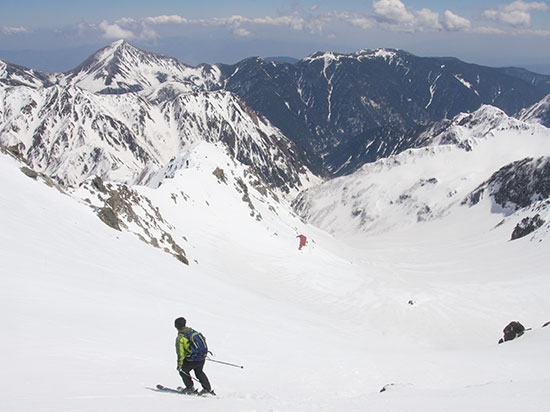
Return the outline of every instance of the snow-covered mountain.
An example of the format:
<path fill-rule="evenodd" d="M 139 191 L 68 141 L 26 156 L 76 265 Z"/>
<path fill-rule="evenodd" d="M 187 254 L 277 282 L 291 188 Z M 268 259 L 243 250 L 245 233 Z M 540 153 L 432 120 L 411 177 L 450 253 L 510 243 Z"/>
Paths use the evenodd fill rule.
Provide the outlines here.
<path fill-rule="evenodd" d="M 35 87 L 45 87 L 54 84 L 56 80 L 54 75 L 50 75 L 37 71 L 13 64 L 0 60 L 0 87 L 11 86 L 19 86 L 21 85 Z"/>
<path fill-rule="evenodd" d="M 464 202 L 472 206 L 480 202 L 484 196 L 490 196 L 496 209 L 500 208 L 500 212 L 507 217 L 521 211 L 520 215 L 526 215 L 517 224 L 511 235 L 511 241 L 528 235 L 537 230 L 532 240 L 542 240 L 550 230 L 550 157 L 527 158 L 514 162 L 503 167 L 496 172 L 485 182 L 473 191 Z"/>
<path fill-rule="evenodd" d="M 550 77 L 511 69 L 498 69 L 469 64 L 453 58 L 432 58 L 418 57 L 401 50 L 376 49 L 344 54 L 329 52 L 318 52 L 294 64 L 269 61 L 252 57 L 232 66 L 222 66 L 226 89 L 238 94 L 255 109 L 263 113 L 304 151 L 316 171 L 333 176 L 350 173 L 365 163 L 392 155 L 415 145 L 416 129 L 430 123 L 452 118 L 459 113 L 476 111 L 483 103 L 496 106 L 511 114 L 533 104 L 550 92 Z"/>
<path fill-rule="evenodd" d="M 521 120 L 530 123 L 538 123 L 550 128 L 550 94 L 544 98 L 540 101 L 529 107 L 521 110 L 517 117 Z"/>
<path fill-rule="evenodd" d="M 335 176 L 350 173 L 362 165 L 400 152 L 414 146 L 419 132 L 430 123 L 453 117 L 458 113 L 476 111 L 483 103 L 496 106 L 511 114 L 535 103 L 550 92 L 550 77 L 512 68 L 498 69 L 469 64 L 450 58 L 423 58 L 399 50 L 377 49 L 345 54 L 329 52 L 318 52 L 296 63 L 250 58 L 233 65 L 203 65 L 193 68 L 173 58 L 141 50 L 124 41 L 117 41 L 95 53 L 77 68 L 68 72 L 49 75 L 3 63 L 10 70 L 0 70 L 0 84 L 25 84 L 34 87 L 46 87 L 55 84 L 62 87 L 75 86 L 94 93 L 109 94 L 137 93 L 151 101 L 169 100 L 182 93 L 226 90 L 239 96 L 258 113 L 262 114 L 296 144 L 307 166 L 320 175 Z"/>
<path fill-rule="evenodd" d="M 522 122 L 493 107 L 484 106 L 474 113 L 457 115 L 452 121 L 441 123 L 425 132 L 418 141 L 424 146 L 404 151 L 399 154 L 364 166 L 354 174 L 332 180 L 303 192 L 294 204 L 298 212 L 306 220 L 330 232 L 341 236 L 360 233 L 378 233 L 426 221 L 436 221 L 465 207 L 465 199 L 475 197 L 478 201 L 482 191 L 479 187 L 494 187 L 502 172 L 496 172 L 502 169 L 516 171 L 505 178 L 508 185 L 523 187 L 523 202 L 517 203 L 520 210 L 548 201 L 548 190 L 540 190 L 548 185 L 550 176 L 544 166 L 538 166 L 526 174 L 524 163 L 531 165 L 534 158 L 550 155 L 550 130 L 542 126 Z M 515 213 L 517 222 L 522 215 L 515 209 L 507 210 L 496 192 L 488 191 L 487 202 L 475 207 L 486 207 L 501 219 Z M 541 217 L 548 223 L 550 216 L 546 210 Z M 491 230 L 491 223 L 487 223 L 486 230 Z M 531 188 L 526 182 L 535 182 Z M 472 207 L 478 202 L 469 202 Z"/>
<path fill-rule="evenodd" d="M 233 161 L 213 167 L 212 171 L 222 180 L 233 173 L 237 163 L 246 167 L 246 190 L 238 184 L 232 186 L 247 193 L 251 186 L 273 200 L 284 196 L 289 201 L 301 190 L 318 182 L 304 164 L 312 164 L 310 147 L 325 159 L 340 157 L 339 173 L 376 158 L 382 159 L 365 167 L 349 179 L 361 181 L 358 194 L 345 184 L 334 193 L 320 194 L 328 187 L 338 187 L 339 179 L 301 195 L 297 204 L 303 216 L 328 230 L 385 230 L 390 226 L 443 216 L 462 199 L 500 168 L 521 158 L 511 152 L 534 158 L 547 155 L 544 137 L 540 148 L 528 146 L 518 140 L 499 145 L 490 161 L 477 159 L 482 165 L 475 176 L 464 177 L 459 172 L 446 180 L 438 177 L 443 164 L 429 160 L 449 157 L 450 164 L 491 141 L 501 141 L 496 136 L 546 135 L 546 130 L 512 118 L 493 106 L 483 106 L 475 112 L 458 114 L 454 119 L 414 126 L 406 132 L 403 128 L 451 114 L 461 109 L 468 110 L 487 100 L 510 110 L 530 100 L 546 86 L 541 78 L 531 89 L 522 84 L 529 73 L 497 72 L 451 59 L 422 59 L 401 51 L 378 49 L 349 54 L 317 53 L 295 64 L 281 63 L 252 58 L 233 66 L 211 66 L 189 67 L 175 59 L 139 50 L 123 40 L 101 49 L 73 71 L 47 76 L 5 64 L 0 91 L 0 143 L 23 157 L 31 168 L 52 178 L 63 186 L 77 186 L 98 176 L 105 182 L 159 186 L 188 166 L 190 155 L 203 141 L 227 153 Z M 296 145 L 259 112 L 253 110 L 242 98 L 225 89 L 238 93 L 279 123 L 285 115 L 296 133 L 314 127 L 317 134 L 328 130 L 313 118 L 341 131 L 331 137 L 295 139 Z M 377 137 L 360 144 L 343 136 L 365 132 L 369 119 L 355 116 L 359 107 L 352 102 L 357 97 L 364 103 L 368 97 L 371 110 L 363 110 L 379 129 Z M 407 172 L 407 187 L 393 185 L 388 191 L 384 183 L 394 170 L 404 170 L 419 162 L 422 174 L 432 169 L 433 176 L 420 176 Z M 336 214 L 342 213 L 337 206 L 341 200 L 349 210 L 341 222 L 323 208 L 325 195 Z M 545 105 L 543 100 L 521 118 L 533 118 Z M 372 197 L 372 188 L 362 190 L 378 178 L 380 194 Z M 404 98 L 394 101 L 390 87 L 397 87 Z M 380 210 L 385 201 L 391 214 Z M 277 105 L 286 107 L 281 111 L 273 110 Z M 309 124 L 299 126 L 306 117 Z M 384 81 L 377 78 L 386 72 Z"/>
<path fill-rule="evenodd" d="M 26 87 L 0 89 L 0 118 L 4 120 L 0 129 L 0 142 L 24 159 L 34 172 L 44 174 L 66 188 L 73 186 L 68 192 L 86 201 L 106 224 L 118 230 L 129 231 L 151 245 L 161 248 L 185 263 L 189 262 L 185 241 L 186 233 L 164 217 L 150 198 L 126 183 L 135 183 L 156 188 L 192 167 L 201 172 L 190 178 L 202 184 L 209 179 L 217 190 L 229 192 L 228 197 L 238 199 L 235 212 L 240 208 L 250 219 L 259 220 L 279 207 L 279 202 L 293 198 L 300 189 L 320 181 L 302 165 L 297 149 L 263 117 L 253 112 L 242 100 L 226 91 L 186 93 L 161 104 L 154 104 L 135 93 L 107 95 L 92 93 L 77 87 L 53 87 L 37 89 Z M 186 183 L 179 191 L 185 200 L 198 201 L 182 193 L 188 190 Z M 196 150 L 209 146 L 209 155 L 202 157 Z M 270 205 L 269 211 L 259 212 L 258 202 Z M 213 201 L 207 197 L 204 204 Z"/>
<path fill-rule="evenodd" d="M 59 82 L 79 87 L 96 93 L 117 94 L 132 92 L 146 93 L 165 83 L 177 83 L 179 87 L 188 92 L 204 91 L 218 88 L 221 74 L 217 66 L 203 65 L 196 67 L 191 67 L 184 64 L 177 59 L 140 50 L 122 39 L 98 51 L 76 68 L 59 76 Z"/>
<path fill-rule="evenodd" d="M 86 201 L 106 224 L 118 230 L 130 231 L 146 242 L 162 248 L 188 264 L 188 260 L 182 240 L 186 236 L 156 211 L 154 203 L 134 189 L 131 184 L 147 185 L 157 188 L 193 164 L 197 148 L 211 147 L 210 157 L 219 160 L 206 171 L 204 159 L 201 163 L 199 181 L 208 178 L 224 182 L 224 188 L 237 198 L 246 215 L 259 221 L 263 215 L 258 212 L 256 202 L 265 202 L 275 211 L 279 202 L 289 202 L 301 189 L 320 181 L 304 165 L 301 154 L 294 144 L 263 116 L 253 110 L 238 96 L 223 90 L 211 90 L 220 75 L 216 67 L 189 68 L 175 59 L 144 52 L 122 41 L 101 49 L 75 70 L 46 77 L 11 66 L 2 73 L 6 80 L 0 88 L 0 144 L 25 161 L 32 174 L 54 180 L 61 188 Z"/>
<path fill-rule="evenodd" d="M 77 88 L 52 86 L 47 88 L 13 87 L 0 90 L 0 142 L 7 146 L 15 146 L 32 167 L 53 177 L 64 185 L 75 185 L 89 177 L 96 175 L 116 180 L 129 179 L 147 165 L 170 160 L 162 158 L 162 152 L 155 151 L 148 138 L 163 144 L 160 132 L 148 137 L 145 130 L 156 129 L 151 114 L 152 106 L 138 96 L 131 94 L 119 96 L 102 96 Z"/>
<path fill-rule="evenodd" d="M 429 121 L 464 109 L 469 110 L 486 100 L 510 109 L 531 99 L 545 87 L 544 78 L 533 82 L 535 88 L 523 87 L 529 73 L 497 72 L 451 59 L 422 59 L 401 51 L 378 49 L 349 54 L 317 53 L 293 65 L 253 58 L 232 66 L 187 66 L 177 60 L 141 50 L 121 40 L 103 48 L 71 72 L 46 75 L 3 63 L 0 92 L 0 143 L 23 158 L 32 169 L 51 178 L 64 187 L 83 185 L 88 188 L 95 177 L 122 185 L 115 192 L 126 191 L 124 184 L 140 184 L 156 188 L 188 167 L 193 152 L 204 142 L 227 154 L 231 160 L 210 170 L 222 182 L 242 165 L 245 169 L 230 187 L 247 197 L 251 188 L 269 199 L 292 198 L 301 190 L 320 182 L 308 169 L 313 151 L 327 160 L 339 158 L 338 174 L 380 157 L 351 178 L 360 192 L 349 191 L 348 183 L 323 195 L 327 187 L 339 187 L 339 179 L 302 195 L 296 204 L 303 216 L 330 231 L 380 231 L 399 224 L 433 219 L 446 213 L 501 167 L 521 159 L 516 153 L 535 158 L 546 155 L 546 138 L 541 138 L 541 146 L 527 145 L 516 136 L 545 136 L 545 129 L 512 118 L 493 106 L 484 106 L 472 113 L 459 113 L 454 119 L 413 126 L 416 122 Z M 490 146 L 486 141 L 501 141 L 501 134 L 519 140 L 499 145 L 488 162 L 479 154 L 477 175 L 457 173 L 446 180 L 438 177 L 445 168 L 439 160 L 448 158 L 449 164 L 460 162 L 465 153 L 479 153 L 478 147 Z M 294 133 L 306 133 L 294 143 L 261 114 L 246 103 L 250 101 L 279 124 L 285 116 Z M 400 185 L 385 186 L 392 174 L 411 167 L 418 162 L 418 172 L 407 172 Z M 362 142 L 356 138 L 372 119 L 378 128 L 377 137 Z M 522 117 L 531 119 L 545 107 L 543 100 Z M 341 220 L 332 214 L 340 214 L 340 201 L 349 209 Z M 392 86 L 407 98 L 390 99 Z M 98 210 L 110 206 L 102 200 L 93 206 Z M 340 130 L 335 134 L 325 134 L 331 127 Z M 314 127 L 318 137 L 306 136 Z M 327 200 L 334 213 L 323 208 Z M 371 120 L 356 115 L 358 109 Z M 364 103 L 354 104 L 355 97 Z"/>
<path fill-rule="evenodd" d="M 258 177 L 259 183 L 282 194 L 297 190 L 313 176 L 303 165 L 298 151 L 288 139 L 262 116 L 254 112 L 237 96 L 225 91 L 212 92 L 180 93 L 173 99 L 153 102 L 136 93 L 114 94 L 98 94 L 74 86 L 38 88 L 19 86 L 0 89 L 0 143 L 16 148 L 32 167 L 53 177 L 65 185 L 75 185 L 92 176 L 119 181 L 135 181 L 152 170 L 162 168 L 173 158 L 179 156 L 189 146 L 199 141 L 218 142 L 238 160 L 248 166 Z"/>

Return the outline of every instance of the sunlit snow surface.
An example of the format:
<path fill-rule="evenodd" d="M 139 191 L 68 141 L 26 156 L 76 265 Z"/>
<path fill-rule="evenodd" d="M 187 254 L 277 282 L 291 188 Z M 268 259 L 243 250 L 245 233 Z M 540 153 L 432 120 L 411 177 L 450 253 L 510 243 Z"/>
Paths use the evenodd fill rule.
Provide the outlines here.
<path fill-rule="evenodd" d="M 540 328 L 550 317 L 548 239 L 507 241 L 516 222 L 509 220 L 497 227 L 503 216 L 492 212 L 489 198 L 472 208 L 460 207 L 434 221 L 398 225 L 374 235 L 361 234 L 333 237 L 297 220 L 283 203 L 271 211 L 268 204 L 252 200 L 264 219 L 254 220 L 239 193 L 215 179 L 211 169 L 223 159 L 208 145 L 196 152 L 188 167 L 180 170 L 157 189 L 139 186 L 175 228 L 191 262 L 189 267 L 127 233 L 115 231 L 102 223 L 87 204 L 22 174 L 16 161 L 0 153 L 0 245 L 1 261 L 0 317 L 2 325 L 0 344 L 0 411 L 7 411 L 234 411 L 486 411 L 548 410 L 550 329 Z M 191 326 L 203 331 L 217 359 L 244 365 L 243 370 L 208 362 L 206 370 L 219 397 L 205 399 L 152 391 L 157 382 L 174 387 L 181 384 L 175 368 L 173 319 L 184 315 Z M 497 346 L 503 327 L 512 319 L 534 329 L 518 340 Z M 297 251 L 299 233 L 307 235 L 310 243 L 301 251 Z"/>

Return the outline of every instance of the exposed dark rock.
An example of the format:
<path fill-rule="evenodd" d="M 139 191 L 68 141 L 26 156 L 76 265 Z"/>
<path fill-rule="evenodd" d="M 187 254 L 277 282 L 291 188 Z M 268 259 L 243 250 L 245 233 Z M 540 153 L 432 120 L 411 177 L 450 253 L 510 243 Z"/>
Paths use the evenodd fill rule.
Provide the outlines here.
<path fill-rule="evenodd" d="M 528 217 L 524 218 L 521 222 L 517 224 L 513 231 L 511 236 L 511 240 L 515 240 L 526 236 L 533 232 L 544 225 L 545 221 L 541 219 L 539 214 L 532 217 Z"/>
<path fill-rule="evenodd" d="M 528 158 L 507 165 L 500 169 L 492 175 L 490 179 L 485 182 L 467 196 L 463 203 L 474 205 L 478 203 L 485 192 L 494 198 L 495 203 L 504 208 L 510 208 L 514 210 L 527 207 L 538 201 L 546 199 L 550 197 L 550 157 L 541 157 L 536 159 Z"/>
<path fill-rule="evenodd" d="M 35 180 L 36 180 L 39 174 L 35 171 L 25 166 L 20 169 L 26 176 L 27 176 Z"/>
<path fill-rule="evenodd" d="M 110 227 L 119 231 L 121 231 L 120 224 L 119 220 L 116 215 L 112 208 L 108 207 L 102 207 L 97 210 L 97 214 L 98 216 L 104 223 Z"/>
<path fill-rule="evenodd" d="M 95 177 L 92 181 L 83 183 L 91 192 L 98 191 L 98 198 L 104 205 L 96 208 L 98 217 L 107 225 L 117 230 L 127 230 L 133 233 L 143 241 L 172 255 L 185 264 L 189 263 L 184 250 L 175 240 L 169 232 L 172 228 L 163 218 L 159 211 L 148 198 L 142 196 L 127 185 L 111 183 L 105 185 L 100 177 Z"/>
<path fill-rule="evenodd" d="M 96 189 L 101 192 L 103 193 L 107 193 L 108 191 L 106 187 L 104 186 L 103 181 L 100 176 L 96 176 L 92 181 L 91 185 Z"/>
<path fill-rule="evenodd" d="M 227 178 L 225 175 L 224 170 L 218 167 L 213 171 L 213 175 L 216 176 L 219 182 L 224 182 L 222 183 L 227 184 Z"/>

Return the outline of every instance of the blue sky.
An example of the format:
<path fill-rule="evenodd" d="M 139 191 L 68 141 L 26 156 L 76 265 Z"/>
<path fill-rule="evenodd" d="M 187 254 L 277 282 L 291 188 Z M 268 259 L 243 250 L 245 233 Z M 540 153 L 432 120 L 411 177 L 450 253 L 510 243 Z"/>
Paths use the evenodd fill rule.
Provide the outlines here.
<path fill-rule="evenodd" d="M 2 0 L 0 19 L 0 58 L 42 70 L 61 71 L 74 67 L 95 50 L 121 38 L 144 49 L 174 56 L 189 64 L 225 62 L 232 63 L 249 56 L 289 56 L 301 58 L 318 50 L 326 51 L 349 52 L 367 48 L 389 47 L 403 49 L 421 56 L 453 56 L 469 62 L 494 66 L 514 65 L 519 66 L 550 65 L 550 1 L 450 0 L 322 0 L 266 2 L 257 0 L 211 1 L 186 1 L 96 0 L 92 1 L 64 0 Z"/>

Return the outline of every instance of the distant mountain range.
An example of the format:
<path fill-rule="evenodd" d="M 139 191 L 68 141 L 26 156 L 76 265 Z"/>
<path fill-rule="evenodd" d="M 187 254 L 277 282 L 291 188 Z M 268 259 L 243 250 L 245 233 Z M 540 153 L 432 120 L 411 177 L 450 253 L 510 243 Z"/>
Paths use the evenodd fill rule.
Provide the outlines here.
<path fill-rule="evenodd" d="M 550 211 L 547 200 L 549 143 L 550 77 L 515 68 L 497 69 L 464 63 L 454 58 L 421 58 L 402 51 L 382 49 L 366 50 L 351 54 L 317 53 L 294 63 L 252 57 L 233 65 L 201 65 L 193 68 L 173 58 L 141 50 L 121 40 L 95 52 L 76 68 L 64 73 L 45 73 L 0 61 L 0 149 L 25 162 L 25 174 L 54 182 L 88 204 L 107 225 L 119 230 L 125 228 L 154 246 L 161 246 L 186 264 L 190 259 L 183 249 L 182 232 L 159 213 L 149 192 L 176 178 L 178 186 L 167 191 L 170 202 L 192 202 L 200 207 L 209 206 L 213 193 L 224 193 L 218 207 L 230 204 L 254 220 L 276 221 L 281 212 L 335 233 L 377 232 L 413 223 L 436 220 L 464 206 L 479 208 L 480 199 L 491 199 L 493 209 L 523 220 L 514 237 L 536 227 L 549 231 Z M 194 179 L 195 199 L 186 194 L 188 179 Z M 201 193 L 206 181 L 210 190 Z"/>
<path fill-rule="evenodd" d="M 419 129 L 432 122 L 451 118 L 459 113 L 477 110 L 483 104 L 490 104 L 512 114 L 537 102 L 550 92 L 550 76 L 543 76 L 520 69 L 497 69 L 465 63 L 453 58 L 422 58 L 402 51 L 378 49 L 361 51 L 351 54 L 317 53 L 295 64 L 278 63 L 256 58 L 245 60 L 233 66 L 221 66 L 225 81 L 224 88 L 238 94 L 255 109 L 263 113 L 308 155 L 309 165 L 317 172 L 329 176 L 349 173 L 364 164 L 399 152 L 413 145 Z"/>
<path fill-rule="evenodd" d="M 523 69 L 509 68 L 498 69 L 465 63 L 457 59 L 419 57 L 403 51 L 382 49 L 366 50 L 351 54 L 317 53 L 297 62 L 282 62 L 283 58 L 250 58 L 233 65 L 205 65 L 190 67 L 173 58 L 143 51 L 123 41 L 118 41 L 95 53 L 74 69 L 65 73 L 46 74 L 4 62 L 0 64 L 0 84 L 14 86 L 26 85 L 33 88 L 48 87 L 76 87 L 95 93 L 106 95 L 136 93 L 150 102 L 160 102 L 184 93 L 204 93 L 226 91 L 238 96 L 256 112 L 261 114 L 295 144 L 301 161 L 318 175 L 329 177 L 351 173 L 362 165 L 414 147 L 419 136 L 434 122 L 452 118 L 459 113 L 476 111 L 483 103 L 503 109 L 508 114 L 514 114 L 535 104 L 550 93 L 550 76 L 539 75 Z"/>
<path fill-rule="evenodd" d="M 492 223 L 486 218 L 490 213 L 502 217 L 499 226 L 508 227 L 507 239 L 516 238 L 514 226 L 525 219 L 526 226 L 537 224 L 529 230 L 523 230 L 523 237 L 540 228 L 534 239 L 538 241 L 550 232 L 550 129 L 537 124 L 530 124 L 508 116 L 498 108 L 483 106 L 475 112 L 458 114 L 454 119 L 443 121 L 421 134 L 416 147 L 363 166 L 352 174 L 340 177 L 303 191 L 295 201 L 294 208 L 305 220 L 341 238 L 362 233 L 376 234 L 402 228 L 420 222 L 439 221 L 447 215 L 464 213 L 464 209 L 471 208 L 485 218 L 480 221 L 486 231 L 494 230 L 498 219 Z M 440 227 L 440 233 L 444 233 L 445 227 Z"/>

